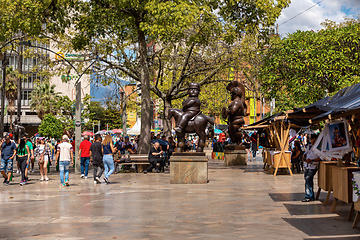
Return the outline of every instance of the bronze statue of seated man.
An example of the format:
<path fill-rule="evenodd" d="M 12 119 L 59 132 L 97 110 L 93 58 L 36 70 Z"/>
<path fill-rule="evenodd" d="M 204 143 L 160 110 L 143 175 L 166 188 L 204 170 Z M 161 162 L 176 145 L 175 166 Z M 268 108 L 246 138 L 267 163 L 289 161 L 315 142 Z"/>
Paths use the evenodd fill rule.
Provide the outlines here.
<path fill-rule="evenodd" d="M 179 133 L 183 130 L 189 121 L 195 116 L 200 113 L 200 107 L 201 103 L 198 97 L 200 90 L 200 84 L 198 83 L 191 83 L 190 82 L 188 92 L 189 90 L 189 97 L 185 100 L 182 102 L 183 106 L 182 111 L 183 109 L 183 114 L 180 118 L 174 130 Z"/>

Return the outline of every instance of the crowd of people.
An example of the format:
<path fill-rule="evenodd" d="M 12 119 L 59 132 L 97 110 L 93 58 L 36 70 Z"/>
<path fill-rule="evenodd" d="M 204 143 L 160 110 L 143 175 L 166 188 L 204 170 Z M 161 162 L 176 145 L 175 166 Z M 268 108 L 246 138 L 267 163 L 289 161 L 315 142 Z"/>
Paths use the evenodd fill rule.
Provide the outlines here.
<path fill-rule="evenodd" d="M 40 174 L 40 181 L 49 181 L 48 172 L 49 165 L 55 162 L 60 172 L 60 178 L 61 186 L 69 186 L 69 168 L 74 165 L 74 161 L 75 151 L 78 151 L 78 158 L 81 168 L 81 178 L 87 179 L 90 165 L 93 165 L 94 183 L 99 184 L 101 183 L 100 177 L 104 174 L 103 178 L 106 184 L 110 184 L 109 178 L 115 171 L 117 166 L 125 162 L 129 155 L 137 153 L 138 147 L 138 137 L 130 139 L 129 136 L 121 137 L 106 135 L 105 136 L 97 135 L 90 139 L 87 135 L 83 136 L 79 149 L 75 149 L 75 141 L 70 139 L 67 135 L 63 135 L 61 139 L 56 142 L 40 137 L 35 139 L 30 139 L 25 136 L 19 139 L 15 142 L 10 133 L 1 140 L 1 146 L 0 150 L 1 162 L 0 170 L 4 178 L 4 184 L 9 185 L 12 177 L 13 169 L 13 163 L 17 163 L 17 173 L 21 174 L 20 186 L 24 186 L 29 181 L 28 172 L 34 172 L 35 161 L 38 163 Z M 164 172 L 164 168 L 170 165 L 169 159 L 176 147 L 176 143 L 173 137 L 169 137 L 166 141 L 166 137 L 151 133 L 151 139 L 152 147 L 149 156 L 149 160 L 150 166 L 143 173 L 151 171 L 155 168 L 156 172 Z M 156 166 L 160 162 L 160 169 Z"/>

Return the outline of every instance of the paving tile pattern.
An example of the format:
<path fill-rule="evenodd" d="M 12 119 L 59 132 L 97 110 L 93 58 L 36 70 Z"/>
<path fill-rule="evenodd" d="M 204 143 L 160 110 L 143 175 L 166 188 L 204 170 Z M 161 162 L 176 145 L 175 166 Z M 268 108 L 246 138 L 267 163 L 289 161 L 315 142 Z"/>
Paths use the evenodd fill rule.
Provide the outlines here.
<path fill-rule="evenodd" d="M 351 223 L 345 220 L 351 205 L 339 203 L 335 214 L 330 213 L 332 198 L 325 208 L 320 201 L 305 203 L 300 202 L 304 195 L 304 182 L 302 174 L 296 174 L 292 177 L 285 174 L 274 176 L 263 172 L 262 163 L 259 157 L 257 162 L 252 162 L 247 166 L 239 166 L 225 167 L 220 160 L 209 160 L 209 184 L 170 184 L 170 172 L 145 174 L 137 173 L 127 173 L 115 174 L 110 177 L 111 185 L 94 185 L 92 178 L 80 179 L 79 175 L 70 174 L 71 187 L 60 187 L 59 174 L 52 169 L 49 182 L 40 182 L 38 173 L 31 174 L 29 184 L 23 187 L 19 186 L 19 174 L 15 174 L 14 180 L 10 186 L 0 186 L 0 239 L 143 239 L 310 239 L 360 239 L 360 228 L 352 230 Z M 321 193 L 320 200 L 324 201 L 326 193 Z"/>

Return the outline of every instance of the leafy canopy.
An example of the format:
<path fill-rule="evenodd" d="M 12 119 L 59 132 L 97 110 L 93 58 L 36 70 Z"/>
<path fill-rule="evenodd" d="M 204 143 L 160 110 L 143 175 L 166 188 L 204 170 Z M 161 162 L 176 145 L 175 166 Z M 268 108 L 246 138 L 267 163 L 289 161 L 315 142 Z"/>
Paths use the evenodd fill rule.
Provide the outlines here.
<path fill-rule="evenodd" d="M 271 46 L 263 59 L 260 69 L 260 77 L 262 89 L 268 98 L 276 98 L 276 107 L 278 111 L 290 109 L 296 107 L 301 107 L 312 103 L 324 97 L 328 94 L 330 95 L 336 92 L 340 89 L 360 82 L 359 73 L 359 68 L 360 60 L 359 56 L 360 44 L 360 20 L 349 19 L 343 23 L 337 24 L 330 22 L 324 22 L 325 29 L 316 32 L 312 31 L 298 31 L 289 35 L 283 39 L 277 37 L 272 40 Z"/>
<path fill-rule="evenodd" d="M 63 125 L 61 121 L 51 114 L 46 114 L 40 125 L 38 129 L 40 135 L 43 136 L 58 139 L 60 139 L 64 131 Z"/>

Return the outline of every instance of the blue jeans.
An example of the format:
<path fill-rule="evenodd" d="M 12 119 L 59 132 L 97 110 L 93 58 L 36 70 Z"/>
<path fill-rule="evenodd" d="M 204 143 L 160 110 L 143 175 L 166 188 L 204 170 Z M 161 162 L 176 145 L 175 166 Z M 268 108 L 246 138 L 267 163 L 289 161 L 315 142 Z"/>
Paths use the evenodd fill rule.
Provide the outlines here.
<path fill-rule="evenodd" d="M 69 169 L 70 161 L 59 161 L 59 165 L 60 175 L 61 184 L 63 184 L 69 180 Z M 65 176 L 65 181 L 64 178 L 64 174 Z"/>
<path fill-rule="evenodd" d="M 317 171 L 317 169 L 305 169 L 304 175 L 305 183 L 305 198 L 306 198 L 310 199 L 315 200 L 313 188 L 314 188 L 313 179 Z"/>
<path fill-rule="evenodd" d="M 115 170 L 113 157 L 112 154 L 108 154 L 110 155 L 104 155 L 103 158 L 104 168 L 105 166 L 105 172 L 104 177 L 109 178 L 110 176 L 114 171 Z"/>
<path fill-rule="evenodd" d="M 1 158 L 1 161 L 0 170 L 6 172 L 12 172 L 13 168 L 13 159 L 7 158 Z"/>
<path fill-rule="evenodd" d="M 81 173 L 83 176 L 83 173 L 86 177 L 88 175 L 88 171 L 90 159 L 90 157 L 81 157 Z"/>

